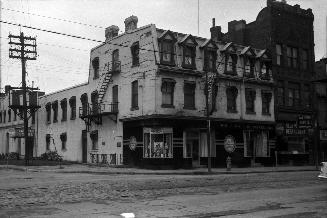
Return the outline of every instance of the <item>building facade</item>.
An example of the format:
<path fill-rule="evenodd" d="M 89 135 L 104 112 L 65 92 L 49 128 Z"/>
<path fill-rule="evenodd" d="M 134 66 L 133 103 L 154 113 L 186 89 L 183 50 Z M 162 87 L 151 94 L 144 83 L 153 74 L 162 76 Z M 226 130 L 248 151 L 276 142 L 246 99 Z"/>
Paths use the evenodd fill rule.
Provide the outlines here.
<path fill-rule="evenodd" d="M 314 17 L 311 9 L 304 10 L 298 5 L 291 6 L 282 1 L 271 0 L 267 0 L 267 6 L 260 11 L 255 21 L 247 24 L 244 20 L 237 21 L 235 20 L 228 23 L 228 30 L 227 34 L 221 33 L 221 27 L 215 27 L 211 28 L 213 38 L 224 41 L 230 41 L 263 49 L 267 49 L 271 52 L 272 62 L 272 71 L 276 87 L 275 92 L 275 110 L 276 118 L 277 148 L 280 163 L 313 163 L 314 158 L 313 127 L 314 114 L 312 98 L 313 94 L 313 87 L 311 83 L 314 75 L 314 40 L 313 23 Z M 304 123 L 311 123 L 308 125 L 301 125 Z"/>

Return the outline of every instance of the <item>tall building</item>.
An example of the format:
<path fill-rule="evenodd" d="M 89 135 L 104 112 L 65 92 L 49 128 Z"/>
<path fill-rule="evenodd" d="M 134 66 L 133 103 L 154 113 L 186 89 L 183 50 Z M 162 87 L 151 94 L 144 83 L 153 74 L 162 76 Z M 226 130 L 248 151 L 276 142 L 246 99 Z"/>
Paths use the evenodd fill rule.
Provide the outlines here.
<path fill-rule="evenodd" d="M 281 163 L 312 163 L 314 159 L 313 126 L 314 121 L 313 98 L 313 89 L 311 82 L 314 75 L 314 63 L 315 59 L 314 50 L 314 37 L 313 24 L 314 16 L 311 9 L 301 9 L 299 5 L 292 6 L 285 3 L 285 1 L 267 0 L 267 6 L 259 12 L 255 21 L 248 23 L 244 20 L 235 21 L 228 22 L 228 32 L 223 34 L 220 27 L 215 27 L 211 28 L 212 38 L 218 40 L 237 43 L 252 46 L 263 49 L 267 48 L 271 54 L 272 60 L 272 71 L 276 87 L 275 92 L 275 100 L 276 128 L 277 140 L 276 144 L 278 152 L 279 159 Z"/>

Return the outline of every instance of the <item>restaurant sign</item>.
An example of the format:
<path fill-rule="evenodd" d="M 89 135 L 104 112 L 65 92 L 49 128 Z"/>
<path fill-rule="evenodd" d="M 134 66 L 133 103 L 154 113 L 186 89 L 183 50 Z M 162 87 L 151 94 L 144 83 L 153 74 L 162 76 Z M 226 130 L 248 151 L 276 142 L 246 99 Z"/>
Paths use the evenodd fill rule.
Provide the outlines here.
<path fill-rule="evenodd" d="M 298 128 L 303 129 L 309 129 L 313 128 L 313 124 L 312 117 L 311 115 L 299 115 L 298 118 Z"/>

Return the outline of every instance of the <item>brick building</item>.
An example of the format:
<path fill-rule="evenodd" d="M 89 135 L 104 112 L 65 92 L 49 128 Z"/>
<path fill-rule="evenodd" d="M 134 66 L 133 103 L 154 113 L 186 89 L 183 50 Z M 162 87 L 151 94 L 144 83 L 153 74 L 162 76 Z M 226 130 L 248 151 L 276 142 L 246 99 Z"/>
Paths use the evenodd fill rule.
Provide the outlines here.
<path fill-rule="evenodd" d="M 228 22 L 228 32 L 224 34 L 219 26 L 211 28 L 212 38 L 218 40 L 237 43 L 263 49 L 267 48 L 271 54 L 272 60 L 272 70 L 276 88 L 275 91 L 275 106 L 276 122 L 277 146 L 279 157 L 281 163 L 290 162 L 298 162 L 302 164 L 313 161 L 314 150 L 312 134 L 312 125 L 314 117 L 314 111 L 312 105 L 313 88 L 311 83 L 314 73 L 314 39 L 313 24 L 314 16 L 311 9 L 304 10 L 298 5 L 291 6 L 282 1 L 271 0 L 267 0 L 267 6 L 259 12 L 255 21 L 247 24 L 245 20 L 235 21 Z M 311 125 L 300 125 L 304 122 L 307 122 Z"/>

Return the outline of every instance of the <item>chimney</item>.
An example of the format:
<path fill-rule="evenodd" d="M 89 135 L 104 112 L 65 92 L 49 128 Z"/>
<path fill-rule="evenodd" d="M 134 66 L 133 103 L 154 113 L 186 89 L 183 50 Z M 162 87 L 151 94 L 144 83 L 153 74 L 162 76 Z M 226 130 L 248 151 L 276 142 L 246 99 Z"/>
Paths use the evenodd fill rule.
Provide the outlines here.
<path fill-rule="evenodd" d="M 115 37 L 118 36 L 119 28 L 119 27 L 115 25 L 112 25 L 108 27 L 105 30 L 105 36 L 106 40 L 105 40 L 106 42 Z"/>
<path fill-rule="evenodd" d="M 221 31 L 221 26 L 215 26 L 215 18 L 213 18 L 212 21 L 212 27 L 210 29 L 211 35 L 211 39 L 214 41 L 222 41 L 223 35 L 223 33 Z"/>
<path fill-rule="evenodd" d="M 125 22 L 125 32 L 127 32 L 131 31 L 138 28 L 137 27 L 138 20 L 137 16 L 136 16 L 133 15 L 125 19 L 124 24 Z"/>

